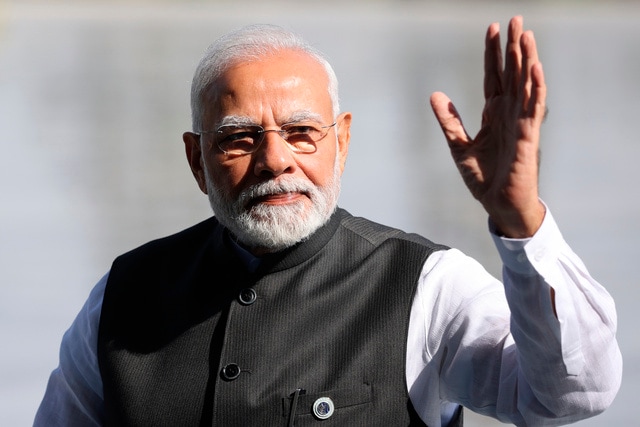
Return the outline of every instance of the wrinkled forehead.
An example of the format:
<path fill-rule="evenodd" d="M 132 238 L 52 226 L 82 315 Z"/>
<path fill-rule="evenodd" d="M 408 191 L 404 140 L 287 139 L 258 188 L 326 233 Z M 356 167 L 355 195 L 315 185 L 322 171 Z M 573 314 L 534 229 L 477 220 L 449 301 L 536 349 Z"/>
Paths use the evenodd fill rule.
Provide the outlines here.
<path fill-rule="evenodd" d="M 258 120 L 260 115 L 271 114 L 278 121 L 286 120 L 291 116 L 303 113 L 307 115 L 328 116 L 324 120 L 331 120 L 333 113 L 329 78 L 325 69 L 315 58 L 304 52 L 296 51 L 283 51 L 251 59 L 239 59 L 228 65 L 222 73 L 212 81 L 203 93 L 202 102 L 204 123 L 211 126 L 226 116 L 243 116 Z"/>

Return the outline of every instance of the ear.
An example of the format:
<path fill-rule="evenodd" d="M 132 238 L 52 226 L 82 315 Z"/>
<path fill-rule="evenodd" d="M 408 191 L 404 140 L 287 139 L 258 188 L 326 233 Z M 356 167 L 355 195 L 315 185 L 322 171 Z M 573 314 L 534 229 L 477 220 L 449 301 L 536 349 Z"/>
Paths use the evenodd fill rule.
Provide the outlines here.
<path fill-rule="evenodd" d="M 207 194 L 207 188 L 204 167 L 204 161 L 200 144 L 200 135 L 190 132 L 185 132 L 183 135 L 183 140 L 185 144 L 185 153 L 192 172 L 197 182 L 199 187 L 203 193 Z"/>
<path fill-rule="evenodd" d="M 346 112 L 340 114 L 337 119 L 337 129 L 338 149 L 337 156 L 339 156 L 340 168 L 341 173 L 343 172 L 345 167 L 348 151 L 350 140 L 350 129 L 352 117 L 351 113 Z"/>

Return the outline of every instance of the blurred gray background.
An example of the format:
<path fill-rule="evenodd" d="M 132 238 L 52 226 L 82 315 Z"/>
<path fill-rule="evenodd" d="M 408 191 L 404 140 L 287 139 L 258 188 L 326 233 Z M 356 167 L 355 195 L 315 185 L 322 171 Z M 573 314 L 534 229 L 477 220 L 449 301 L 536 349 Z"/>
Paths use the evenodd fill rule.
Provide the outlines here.
<path fill-rule="evenodd" d="M 640 147 L 636 129 L 640 116 L 640 7 L 634 2 L 554 1 L 509 2 L 369 1 L 235 1 L 30 1 L 0 2 L 0 422 L 2 426 L 30 426 L 50 372 L 57 364 L 58 343 L 97 280 L 107 271 L 114 256 L 154 238 L 172 233 L 211 215 L 206 198 L 199 193 L 184 159 L 181 133 L 190 128 L 188 96 L 191 74 L 205 47 L 222 33 L 248 23 L 277 23 L 300 32 L 330 57 L 340 79 L 342 108 L 354 112 L 352 142 L 340 204 L 353 213 L 420 234 L 461 249 L 480 260 L 493 274 L 500 274 L 496 255 L 486 231 L 486 216 L 462 185 L 437 124 L 428 107 L 428 94 L 441 89 L 454 100 L 472 133 L 478 129 L 482 105 L 482 53 L 485 28 L 495 20 L 505 27 L 512 14 L 524 14 L 526 27 L 535 30 L 549 89 L 549 116 L 543 130 L 542 197 L 549 204 L 567 240 L 617 300 L 620 343 L 625 360 L 624 382 L 615 404 L 601 416 L 578 424 L 582 426 L 636 426 L 640 389 L 638 326 L 640 207 L 637 188 Z M 486 418 L 468 415 L 468 427 L 501 425 Z"/>

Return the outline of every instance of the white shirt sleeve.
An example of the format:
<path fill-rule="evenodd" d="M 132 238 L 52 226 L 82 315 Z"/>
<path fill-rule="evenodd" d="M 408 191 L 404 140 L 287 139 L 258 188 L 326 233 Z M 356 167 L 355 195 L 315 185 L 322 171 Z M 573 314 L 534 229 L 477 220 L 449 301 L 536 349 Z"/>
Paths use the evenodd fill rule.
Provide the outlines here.
<path fill-rule="evenodd" d="M 503 285 L 474 260 L 455 249 L 433 253 L 425 263 L 412 308 L 407 349 L 407 382 L 412 403 L 424 421 L 431 426 L 445 426 L 458 404 L 480 413 L 514 424 L 531 426 L 567 424 L 595 415 L 609 406 L 620 385 L 622 369 L 621 356 L 615 339 L 616 311 L 610 295 L 589 274 L 582 262 L 566 244 L 548 209 L 540 231 L 530 239 L 508 239 L 493 236 L 503 263 Z M 555 305 L 551 290 L 555 293 Z"/>
<path fill-rule="evenodd" d="M 105 275 L 94 288 L 78 315 L 63 337 L 60 350 L 59 365 L 51 374 L 44 397 L 36 414 L 34 427 L 84 427 L 101 426 L 104 414 L 103 399 L 103 386 L 99 370 L 97 354 L 98 332 L 102 302 L 107 281 L 108 275 Z"/>

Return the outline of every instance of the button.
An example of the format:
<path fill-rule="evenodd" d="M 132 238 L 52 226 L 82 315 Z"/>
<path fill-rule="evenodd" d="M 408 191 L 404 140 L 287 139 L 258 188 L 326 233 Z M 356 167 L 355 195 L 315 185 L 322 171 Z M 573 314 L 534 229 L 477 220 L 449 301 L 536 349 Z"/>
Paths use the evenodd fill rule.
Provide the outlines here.
<path fill-rule="evenodd" d="M 234 380 L 239 377 L 241 371 L 239 366 L 238 365 L 234 363 L 230 363 L 223 367 L 220 373 L 222 378 L 228 381 L 230 381 Z"/>
<path fill-rule="evenodd" d="M 333 415 L 334 411 L 334 405 L 332 400 L 328 397 L 320 397 L 314 402 L 313 407 L 313 413 L 315 417 L 321 420 L 327 419 Z"/>
<path fill-rule="evenodd" d="M 246 305 L 250 305 L 254 303 L 257 299 L 257 294 L 255 290 L 251 288 L 246 288 L 242 290 L 241 290 L 238 297 L 241 304 Z"/>

